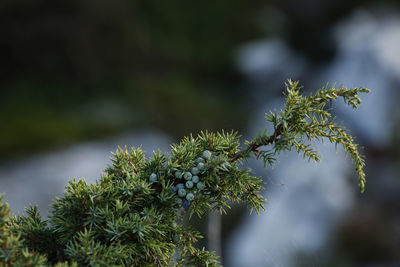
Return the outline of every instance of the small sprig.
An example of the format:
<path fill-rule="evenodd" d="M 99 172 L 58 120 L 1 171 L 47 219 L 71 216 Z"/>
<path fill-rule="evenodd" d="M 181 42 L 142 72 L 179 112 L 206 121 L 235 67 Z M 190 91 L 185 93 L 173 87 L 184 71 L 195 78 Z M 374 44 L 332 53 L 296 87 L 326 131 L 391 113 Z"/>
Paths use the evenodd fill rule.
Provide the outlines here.
<path fill-rule="evenodd" d="M 315 94 L 311 94 L 307 97 L 300 94 L 301 86 L 296 82 L 288 80 L 285 93 L 286 101 L 284 108 L 279 114 L 271 112 L 266 115 L 266 119 L 273 124 L 274 130 L 271 136 L 265 131 L 251 141 L 247 141 L 245 149 L 235 154 L 229 161 L 231 163 L 237 160 L 253 156 L 264 159 L 264 165 L 268 164 L 272 166 L 280 152 L 284 150 L 291 150 L 295 148 L 297 152 L 302 152 L 304 157 L 316 161 L 321 161 L 318 152 L 313 148 L 311 144 L 313 140 L 320 140 L 327 139 L 336 145 L 341 144 L 346 152 L 349 153 L 352 159 L 355 163 L 355 168 L 359 178 L 359 183 L 360 191 L 364 193 L 365 187 L 365 174 L 363 170 L 365 163 L 363 157 L 359 154 L 358 145 L 354 142 L 354 138 L 339 124 L 335 122 L 328 104 L 332 101 L 337 100 L 340 96 L 345 103 L 356 108 L 362 103 L 358 93 L 367 93 L 371 90 L 361 87 L 357 88 L 347 89 L 341 86 L 337 89 L 333 86 L 328 85 L 318 90 Z M 273 145 L 269 149 L 263 150 L 259 149 L 269 145 Z"/>

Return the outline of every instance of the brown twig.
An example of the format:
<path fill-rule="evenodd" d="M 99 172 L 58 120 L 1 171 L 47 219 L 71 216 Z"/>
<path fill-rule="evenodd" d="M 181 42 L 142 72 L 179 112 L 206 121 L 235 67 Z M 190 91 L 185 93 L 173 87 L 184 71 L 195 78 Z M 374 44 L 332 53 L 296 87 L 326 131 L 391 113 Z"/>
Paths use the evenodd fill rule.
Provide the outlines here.
<path fill-rule="evenodd" d="M 259 151 L 257 150 L 259 147 L 271 144 L 277 141 L 278 139 L 277 137 L 281 135 L 283 132 L 283 128 L 282 124 L 279 124 L 272 135 L 266 140 L 265 141 L 253 142 L 245 149 L 239 152 L 232 156 L 232 157 L 229 161 L 229 163 L 232 163 L 239 159 L 244 157 L 247 153 L 251 152 L 255 153 Z"/>

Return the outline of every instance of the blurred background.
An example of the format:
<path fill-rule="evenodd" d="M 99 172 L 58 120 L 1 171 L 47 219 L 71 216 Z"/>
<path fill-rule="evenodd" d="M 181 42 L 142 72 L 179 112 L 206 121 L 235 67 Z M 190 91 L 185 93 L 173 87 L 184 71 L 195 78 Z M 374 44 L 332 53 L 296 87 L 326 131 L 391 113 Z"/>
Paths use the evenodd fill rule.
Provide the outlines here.
<path fill-rule="evenodd" d="M 221 241 L 213 235 L 198 244 L 218 251 L 224 266 L 400 266 L 400 109 L 398 105 L 400 78 L 400 2 L 391 0 L 321 1 L 314 0 L 294 1 L 157 1 L 145 0 L 127 1 L 52 1 L 2 0 L 0 4 L 0 187 L 15 214 L 22 213 L 29 204 L 38 204 L 44 216 L 49 214 L 51 202 L 62 193 L 69 179 L 82 178 L 93 183 L 109 163 L 110 152 L 121 146 L 142 146 L 150 154 L 156 148 L 168 153 L 170 143 L 178 142 L 185 135 L 207 129 L 212 131 L 235 129 L 249 139 L 267 126 L 263 113 L 282 107 L 285 79 L 301 80 L 307 94 L 329 83 L 353 87 L 363 86 L 372 89 L 372 93 L 362 96 L 363 104 L 358 111 L 335 103 L 335 115 L 357 138 L 366 156 L 367 188 L 364 194 L 359 194 L 355 172 L 349 157 L 329 144 L 317 145 L 322 155 L 322 164 L 309 163 L 293 153 L 283 154 L 274 170 L 264 169 L 255 161 L 248 165 L 266 181 L 267 213 L 252 216 L 241 206 L 234 207 L 228 215 L 221 218 L 214 214 L 201 220 L 194 218 L 191 223 L 207 234 L 207 227 L 221 232 Z"/>

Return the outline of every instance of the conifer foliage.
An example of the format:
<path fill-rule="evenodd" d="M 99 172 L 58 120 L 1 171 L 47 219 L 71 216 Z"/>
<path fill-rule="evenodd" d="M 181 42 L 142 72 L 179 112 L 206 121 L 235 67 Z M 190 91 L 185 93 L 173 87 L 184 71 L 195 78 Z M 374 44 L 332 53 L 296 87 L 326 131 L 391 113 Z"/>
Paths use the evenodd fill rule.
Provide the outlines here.
<path fill-rule="evenodd" d="M 366 88 L 344 89 L 327 86 L 308 96 L 301 96 L 299 82 L 286 82 L 286 105 L 279 113 L 269 112 L 265 118 L 273 124 L 271 131 L 265 130 L 242 146 L 237 132 L 222 132 L 218 133 L 202 132 L 198 135 L 185 137 L 179 144 L 172 145 L 170 153 L 154 152 L 152 158 L 147 158 L 140 148 L 128 150 L 119 148 L 113 156 L 111 165 L 105 169 L 103 176 L 94 184 L 88 184 L 83 180 L 69 182 L 62 197 L 56 199 L 49 219 L 43 221 L 36 206 L 27 207 L 26 216 L 9 217 L 8 205 L 0 199 L 0 266 L 7 266 L 166 266 L 220 266 L 217 257 L 211 252 L 195 247 L 194 243 L 201 237 L 200 233 L 182 223 L 184 216 L 201 215 L 208 210 L 215 209 L 223 213 L 234 202 L 247 203 L 249 209 L 258 213 L 264 209 L 265 200 L 260 193 L 263 188 L 263 181 L 244 166 L 249 158 L 262 159 L 265 166 L 273 166 L 280 152 L 294 150 L 311 160 L 319 161 L 320 157 L 311 145 L 313 140 L 327 140 L 336 145 L 342 145 L 354 161 L 359 180 L 359 187 L 363 193 L 365 185 L 364 162 L 352 137 L 344 128 L 335 122 L 330 113 L 329 103 L 339 97 L 356 109 L 361 102 L 358 94 L 369 92 Z"/>

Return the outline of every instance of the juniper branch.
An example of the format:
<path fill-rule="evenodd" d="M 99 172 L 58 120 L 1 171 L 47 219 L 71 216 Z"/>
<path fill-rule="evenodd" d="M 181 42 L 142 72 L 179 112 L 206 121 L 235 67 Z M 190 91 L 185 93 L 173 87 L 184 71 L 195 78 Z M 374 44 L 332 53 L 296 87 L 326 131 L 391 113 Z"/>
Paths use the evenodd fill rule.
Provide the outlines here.
<path fill-rule="evenodd" d="M 210 133 L 206 131 L 194 136 L 184 137 L 181 142 L 172 146 L 169 154 L 155 153 L 148 159 L 140 148 L 130 150 L 119 148 L 113 156 L 111 164 L 95 184 L 88 185 L 84 180 L 70 181 L 62 197 L 55 201 L 49 220 L 42 221 L 37 207 L 30 207 L 27 211 L 27 216 L 20 216 L 8 219 L 9 209 L 0 201 L 0 261 L 9 265 L 40 266 L 56 264 L 60 266 L 86 266 L 90 265 L 119 266 L 183 266 L 220 266 L 213 253 L 195 248 L 192 244 L 202 236 L 189 227 L 181 225 L 185 213 L 201 215 L 210 208 L 225 212 L 231 202 L 243 202 L 258 213 L 263 210 L 266 202 L 260 191 L 264 188 L 262 179 L 252 175 L 251 171 L 242 165 L 242 161 L 254 156 L 272 166 L 280 152 L 294 149 L 305 157 L 314 160 L 319 160 L 318 152 L 313 149 L 311 141 L 327 139 L 334 144 L 341 144 L 354 160 L 362 192 L 365 182 L 364 161 L 352 136 L 332 118 L 327 104 L 341 96 L 347 104 L 356 108 L 361 102 L 358 93 L 369 92 L 364 88 L 346 89 L 342 87 L 337 89 L 327 86 L 306 97 L 301 95 L 298 82 L 286 82 L 286 102 L 283 110 L 278 113 L 268 113 L 265 118 L 275 127 L 272 135 L 268 135 L 266 130 L 247 143 L 244 149 L 240 150 L 240 136 L 235 132 Z"/>

